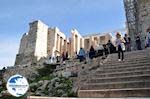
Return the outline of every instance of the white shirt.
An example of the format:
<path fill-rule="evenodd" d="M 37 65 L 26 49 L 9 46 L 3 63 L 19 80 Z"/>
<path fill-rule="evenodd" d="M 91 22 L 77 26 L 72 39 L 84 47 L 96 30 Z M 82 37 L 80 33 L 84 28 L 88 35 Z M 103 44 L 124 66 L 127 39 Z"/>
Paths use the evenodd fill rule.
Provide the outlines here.
<path fill-rule="evenodd" d="M 120 39 L 116 39 L 116 43 L 115 41 L 116 46 L 122 45 L 121 44 L 122 42 L 121 37 Z"/>

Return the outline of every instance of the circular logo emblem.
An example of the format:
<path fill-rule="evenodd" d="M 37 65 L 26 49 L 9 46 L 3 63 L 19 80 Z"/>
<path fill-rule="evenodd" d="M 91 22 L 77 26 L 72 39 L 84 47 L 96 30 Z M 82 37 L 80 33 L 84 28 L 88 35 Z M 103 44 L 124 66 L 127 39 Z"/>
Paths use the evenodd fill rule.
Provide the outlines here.
<path fill-rule="evenodd" d="M 19 97 L 25 94 L 27 91 L 29 87 L 29 86 L 28 82 L 26 78 L 20 75 L 17 74 L 12 76 L 8 79 L 7 84 L 7 89 L 9 93 L 16 97 Z"/>

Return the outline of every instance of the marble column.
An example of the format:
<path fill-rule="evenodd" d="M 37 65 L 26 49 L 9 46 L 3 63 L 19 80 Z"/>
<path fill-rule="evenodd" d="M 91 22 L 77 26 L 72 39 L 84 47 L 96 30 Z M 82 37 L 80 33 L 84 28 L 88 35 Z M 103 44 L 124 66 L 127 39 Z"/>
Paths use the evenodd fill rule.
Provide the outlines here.
<path fill-rule="evenodd" d="M 59 52 L 60 50 L 60 54 L 62 54 L 62 37 L 60 37 L 60 45 L 59 45 L 60 47 Z"/>
<path fill-rule="evenodd" d="M 60 43 L 59 39 L 59 35 L 57 33 L 57 43 L 56 48 L 58 52 L 59 49 L 59 41 Z"/>
<path fill-rule="evenodd" d="M 78 51 L 78 37 L 79 36 L 75 35 L 75 51 Z"/>

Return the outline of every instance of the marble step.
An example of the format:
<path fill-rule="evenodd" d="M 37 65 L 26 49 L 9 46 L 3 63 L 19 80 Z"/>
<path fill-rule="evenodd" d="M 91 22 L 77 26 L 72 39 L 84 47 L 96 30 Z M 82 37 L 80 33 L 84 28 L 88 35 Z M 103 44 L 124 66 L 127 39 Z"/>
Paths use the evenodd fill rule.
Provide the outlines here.
<path fill-rule="evenodd" d="M 102 73 L 98 74 L 100 73 L 95 73 L 95 74 L 91 76 L 95 77 L 118 77 L 125 76 L 138 75 L 146 74 L 150 74 L 150 68 L 149 70 L 145 69 L 146 70 L 141 70 L 137 69 L 136 71 L 125 71 L 121 72 L 123 71 L 119 72 L 110 72 Z"/>
<path fill-rule="evenodd" d="M 133 64 L 129 64 L 125 65 L 127 64 L 117 65 L 112 65 L 114 66 L 110 65 L 107 65 L 109 66 L 103 65 L 99 66 L 99 68 L 97 69 L 102 70 L 100 69 L 104 70 L 107 70 L 112 69 L 110 70 L 116 69 L 114 70 L 121 69 L 133 68 L 136 67 L 134 68 L 139 67 L 145 67 L 143 66 L 148 67 L 150 67 L 150 63 L 137 63 Z"/>
<path fill-rule="evenodd" d="M 139 59 L 129 59 L 131 60 L 127 59 L 129 60 L 125 59 L 125 61 L 118 61 L 118 59 L 115 60 L 117 61 L 108 61 L 104 64 L 108 65 L 111 64 L 109 65 L 116 64 L 123 64 L 130 63 L 134 63 L 139 62 L 137 63 L 144 62 L 150 62 L 150 58 L 146 58 L 142 59 L 141 58 Z"/>
<path fill-rule="evenodd" d="M 79 90 L 78 92 L 78 96 L 81 98 L 90 98 L 88 97 L 95 98 L 114 98 L 114 99 L 118 98 L 129 97 L 131 98 L 132 96 L 132 98 L 139 97 L 135 99 L 140 99 L 140 97 L 147 97 L 147 99 L 148 99 L 149 96 L 150 98 L 150 92 L 149 94 L 150 90 L 150 87 L 146 88 L 148 87 L 144 88 L 131 88 L 115 89 L 107 89 L 91 90 Z"/>
<path fill-rule="evenodd" d="M 141 75 L 134 75 L 128 76 L 114 77 L 101 77 L 93 78 L 89 80 L 87 80 L 87 83 L 101 83 L 114 82 L 128 81 L 143 81 L 150 80 L 150 74 L 143 74 Z"/>
<path fill-rule="evenodd" d="M 130 88 L 147 88 L 145 87 L 150 88 L 150 80 L 146 80 L 148 81 L 126 81 L 114 82 L 100 83 L 86 83 L 79 89 L 82 90 L 93 90 L 108 89 L 115 89 Z"/>
<path fill-rule="evenodd" d="M 140 65 L 136 65 L 138 66 L 133 67 L 135 66 L 131 66 L 126 68 L 127 67 L 113 68 L 98 68 L 96 72 L 97 74 L 108 73 L 122 72 L 129 71 L 129 72 L 133 72 L 138 70 L 142 70 L 140 71 L 145 70 L 150 70 L 150 65 L 146 65 L 142 66 Z"/>
<path fill-rule="evenodd" d="M 131 52 L 124 52 L 124 55 L 128 56 L 132 56 L 130 55 L 134 56 L 138 56 L 149 55 L 149 53 L 150 51 L 146 51 L 146 52 L 135 53 Z M 115 54 L 109 54 L 113 56 L 118 56 L 118 53 L 113 53 Z"/>

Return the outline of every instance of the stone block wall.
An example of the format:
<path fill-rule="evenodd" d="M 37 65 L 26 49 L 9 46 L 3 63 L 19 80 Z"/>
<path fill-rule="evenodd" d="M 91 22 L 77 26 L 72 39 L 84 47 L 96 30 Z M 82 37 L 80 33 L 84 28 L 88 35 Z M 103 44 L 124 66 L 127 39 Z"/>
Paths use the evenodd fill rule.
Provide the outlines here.
<path fill-rule="evenodd" d="M 146 31 L 150 26 L 150 0 L 124 0 L 126 13 L 127 20 L 127 24 L 129 29 L 129 34 L 131 38 L 132 44 L 133 49 L 136 50 L 136 44 L 135 39 L 136 41 L 136 36 L 139 35 L 142 42 L 142 48 L 146 47 L 145 46 L 145 41 Z"/>
<path fill-rule="evenodd" d="M 139 25 L 138 23 L 139 32 L 142 34 L 140 36 L 142 41 L 142 45 L 144 48 L 145 37 L 147 34 L 147 29 L 150 28 L 150 0 L 139 0 L 138 4 L 139 6 L 138 5 L 138 10 L 139 16 L 138 14 L 139 21 Z"/>
<path fill-rule="evenodd" d="M 19 51 L 19 54 L 21 54 L 25 52 L 27 45 L 28 37 L 28 33 L 25 33 L 22 37 L 21 39 Z"/>

